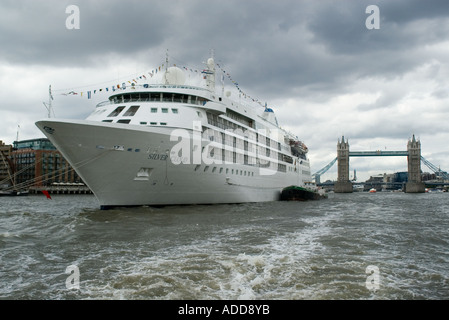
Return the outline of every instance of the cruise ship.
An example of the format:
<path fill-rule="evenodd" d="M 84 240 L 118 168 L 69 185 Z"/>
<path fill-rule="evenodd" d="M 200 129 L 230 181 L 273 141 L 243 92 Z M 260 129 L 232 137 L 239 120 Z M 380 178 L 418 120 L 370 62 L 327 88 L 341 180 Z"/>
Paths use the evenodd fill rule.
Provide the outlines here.
<path fill-rule="evenodd" d="M 106 101 L 97 105 L 92 113 L 85 120 L 47 119 L 36 122 L 37 126 L 59 150 L 95 195 L 102 209 L 126 206 L 146 206 L 234 203 L 277 201 L 283 188 L 293 185 L 302 186 L 312 181 L 307 147 L 298 137 L 280 127 L 273 110 L 265 105 L 252 105 L 233 98 L 230 91 L 216 90 L 217 64 L 210 57 L 205 64 L 203 85 L 190 85 L 186 83 L 185 70 L 175 66 L 167 67 L 159 84 L 136 84 L 115 90 Z"/>

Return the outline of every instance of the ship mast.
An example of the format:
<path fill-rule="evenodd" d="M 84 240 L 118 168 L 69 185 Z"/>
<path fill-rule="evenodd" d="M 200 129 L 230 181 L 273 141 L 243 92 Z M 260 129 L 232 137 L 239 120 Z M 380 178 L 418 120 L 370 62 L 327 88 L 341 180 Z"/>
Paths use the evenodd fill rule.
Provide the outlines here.
<path fill-rule="evenodd" d="M 55 114 L 54 113 L 52 107 L 52 102 L 53 98 L 52 94 L 51 85 L 49 87 L 49 100 L 48 104 L 44 102 L 43 103 L 46 108 L 48 112 L 48 118 L 51 118 L 51 113 Z"/>
<path fill-rule="evenodd" d="M 215 92 L 215 65 L 213 52 L 212 51 L 212 56 L 208 59 L 206 64 L 207 68 L 202 72 L 205 74 L 206 83 L 206 87 L 212 92 Z"/>
<path fill-rule="evenodd" d="M 167 48 L 166 54 L 165 69 L 165 75 L 166 75 L 167 75 L 168 71 L 169 57 L 168 50 Z M 168 84 L 169 83 L 167 77 L 165 76 L 164 78 L 165 78 L 165 84 Z"/>

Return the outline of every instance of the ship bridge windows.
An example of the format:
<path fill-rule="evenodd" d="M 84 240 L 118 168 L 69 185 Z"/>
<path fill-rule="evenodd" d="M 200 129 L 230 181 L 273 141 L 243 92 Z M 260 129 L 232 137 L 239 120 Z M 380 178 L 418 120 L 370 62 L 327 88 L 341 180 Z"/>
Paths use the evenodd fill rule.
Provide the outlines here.
<path fill-rule="evenodd" d="M 132 95 L 130 94 L 126 94 L 124 95 L 123 96 L 123 101 L 124 103 L 131 102 L 132 98 L 131 99 Z"/>
<path fill-rule="evenodd" d="M 165 102 L 173 102 L 173 94 L 171 93 L 163 93 L 162 97 L 163 95 L 162 101 Z"/>
<path fill-rule="evenodd" d="M 173 94 L 173 102 L 183 103 L 187 103 L 187 96 L 185 96 L 181 94 Z"/>
<path fill-rule="evenodd" d="M 140 106 L 131 106 L 124 114 L 123 116 L 134 116 L 138 110 L 139 110 Z"/>
<path fill-rule="evenodd" d="M 188 101 L 188 95 L 186 95 L 175 93 L 163 93 L 163 101 L 166 102 L 172 102 L 183 103 L 187 103 Z"/>
<path fill-rule="evenodd" d="M 120 106 L 118 107 L 112 112 L 107 116 L 109 117 L 115 117 L 117 116 L 124 110 L 125 106 Z"/>
<path fill-rule="evenodd" d="M 139 100 L 137 101 L 150 101 L 150 94 L 148 93 L 140 93 Z"/>
<path fill-rule="evenodd" d="M 205 98 L 193 95 L 183 94 L 179 93 L 165 92 L 134 92 L 130 93 L 117 94 L 109 98 L 110 103 L 117 104 L 142 101 L 145 102 L 151 101 L 152 102 L 163 102 L 186 103 L 198 105 L 205 105 L 209 100 Z"/>

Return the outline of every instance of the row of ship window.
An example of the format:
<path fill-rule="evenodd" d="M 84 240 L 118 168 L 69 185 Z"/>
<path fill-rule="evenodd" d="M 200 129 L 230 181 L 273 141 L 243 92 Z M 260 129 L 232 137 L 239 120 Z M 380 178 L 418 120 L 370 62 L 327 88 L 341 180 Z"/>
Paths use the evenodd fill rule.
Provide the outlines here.
<path fill-rule="evenodd" d="M 244 170 L 232 169 L 226 168 L 226 174 L 232 173 L 231 174 L 239 175 L 239 173 L 243 176 L 254 176 L 254 172 Z M 216 173 L 218 169 L 220 174 L 224 172 L 224 168 L 220 167 L 221 168 L 213 167 L 211 171 L 212 173 Z M 210 168 L 210 166 L 205 166 L 203 170 L 204 172 L 208 172 Z M 201 165 L 197 165 L 194 170 L 197 171 L 200 169 Z"/>
<path fill-rule="evenodd" d="M 254 176 L 254 172 L 250 171 L 236 169 L 232 169 L 226 168 L 226 169 L 225 173 L 228 174 L 248 176 Z M 211 171 L 212 173 L 216 173 L 218 169 L 218 173 L 224 173 L 224 168 L 213 167 Z M 287 172 L 287 168 L 286 165 L 279 164 L 278 171 L 283 172 Z M 208 172 L 210 168 L 210 166 L 205 166 L 203 170 L 204 172 Z M 194 170 L 194 171 L 198 171 L 201 167 L 201 165 L 197 165 Z M 290 167 L 289 166 L 289 171 L 296 171 L 296 168 Z M 302 173 L 305 174 L 310 174 L 310 172 L 306 171 L 303 170 Z"/>
<path fill-rule="evenodd" d="M 128 124 L 132 121 L 129 119 L 121 119 L 116 122 L 117 123 Z M 140 125 L 158 125 L 158 122 L 149 122 L 151 123 L 145 122 L 140 122 Z M 167 126 L 167 123 L 165 122 L 160 122 L 159 125 L 163 126 Z M 112 123 L 113 120 L 103 120 L 102 122 Z"/>
<path fill-rule="evenodd" d="M 139 110 L 140 106 L 130 106 L 127 110 L 122 116 L 125 117 L 131 117 L 135 115 L 138 110 Z M 106 117 L 116 117 L 120 115 L 126 107 L 124 106 L 119 106 Z M 166 114 L 169 113 L 170 108 L 161 108 L 161 112 Z M 177 115 L 180 111 L 176 108 L 171 108 L 172 113 Z M 151 113 L 158 113 L 158 109 L 159 108 L 155 107 L 151 109 Z M 105 109 L 97 111 L 101 114 L 107 110 Z"/>
<path fill-rule="evenodd" d="M 121 116 L 126 117 L 130 117 L 134 116 L 140 107 L 141 106 L 132 106 Z M 110 113 L 107 117 L 116 117 L 121 114 L 125 107 L 123 106 L 119 106 L 121 107 L 117 107 L 114 111 Z M 129 119 L 121 119 L 116 122 L 117 123 L 128 124 L 132 121 Z M 161 112 L 167 114 L 168 114 L 170 109 L 168 108 L 161 108 Z M 174 114 L 179 114 L 179 110 L 176 108 L 171 108 L 171 112 Z M 151 108 L 151 113 L 158 113 L 158 108 Z M 168 125 L 167 124 L 166 122 L 160 122 L 159 125 L 164 126 Z M 152 125 L 158 125 L 158 123 L 156 122 L 150 122 L 149 124 Z M 110 123 L 114 121 L 112 120 L 104 120 L 101 122 L 108 122 Z M 148 122 L 140 122 L 141 125 L 148 125 L 148 123 Z M 106 110 L 102 110 L 100 113 L 104 112 Z"/>
<path fill-rule="evenodd" d="M 238 175 L 240 171 L 240 175 L 249 176 L 254 176 L 254 172 L 250 171 L 236 169 L 232 169 L 226 168 L 226 174 L 230 174 L 229 173 Z M 280 172 L 286 173 L 287 172 L 287 166 L 283 164 L 278 164 L 278 166 L 277 170 Z M 296 173 L 296 168 L 289 166 L 288 171 L 292 172 L 295 171 Z M 205 166 L 203 170 L 204 172 L 208 172 L 210 168 L 210 166 Z M 218 167 L 213 167 L 213 168 L 211 172 L 213 173 L 217 172 Z M 220 167 L 219 169 L 219 173 L 223 173 L 224 172 L 224 168 Z M 200 169 L 201 165 L 197 165 L 194 170 L 197 171 Z M 303 173 L 307 173 L 309 172 L 303 171 Z"/>

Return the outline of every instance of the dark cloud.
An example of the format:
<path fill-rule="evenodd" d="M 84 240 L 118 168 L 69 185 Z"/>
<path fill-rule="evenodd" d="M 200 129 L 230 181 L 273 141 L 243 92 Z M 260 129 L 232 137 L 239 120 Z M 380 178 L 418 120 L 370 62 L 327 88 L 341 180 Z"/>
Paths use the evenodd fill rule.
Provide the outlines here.
<path fill-rule="evenodd" d="M 133 55 L 137 52 L 150 49 L 162 43 L 171 29 L 163 27 L 172 23 L 169 12 L 163 9 L 165 1 L 153 1 L 149 2 L 135 1 L 76 1 L 80 11 L 80 30 L 71 30 L 66 28 L 66 21 L 71 14 L 66 13 L 66 9 L 73 1 L 33 1 L 19 0 L 1 3 L 2 12 L 7 18 L 0 21 L 0 40 L 3 44 L 0 48 L 0 56 L 11 63 L 24 64 L 40 64 L 52 66 L 81 66 L 95 63 L 99 57 L 112 53 Z"/>
<path fill-rule="evenodd" d="M 312 89 L 331 82 L 344 91 L 344 83 L 371 76 L 395 77 L 422 63 L 422 57 L 411 54 L 419 47 L 446 38 L 448 25 L 434 26 L 435 21 L 446 18 L 449 12 L 441 9 L 449 6 L 443 1 L 430 1 L 436 5 L 419 1 L 323 1 L 317 2 L 290 0 L 277 1 L 274 5 L 272 1 L 208 1 L 191 0 L 141 1 L 137 0 L 121 1 L 106 0 L 90 1 L 48 1 L 6 0 L 0 6 L 5 17 L 0 24 L 0 57 L 10 63 L 25 64 L 41 64 L 51 66 L 94 66 L 99 60 L 110 54 L 139 57 L 168 49 L 188 64 L 198 63 L 199 57 L 205 57 L 210 49 L 214 49 L 217 56 L 249 90 L 287 94 L 305 87 Z M 365 10 L 370 3 L 380 6 L 382 22 L 379 30 L 367 30 L 365 26 L 366 15 Z M 65 24 L 68 14 L 64 11 L 69 4 L 79 5 L 81 16 L 81 30 L 67 30 Z M 410 23 L 421 21 L 420 30 L 410 29 Z"/>
<path fill-rule="evenodd" d="M 418 0 L 408 1 L 403 0 L 393 1 L 381 0 L 375 1 L 363 0 L 361 1 L 321 1 L 313 18 L 309 20 L 308 27 L 315 36 L 315 41 L 322 43 L 334 54 L 344 54 L 355 55 L 395 51 L 396 53 L 405 52 L 416 47 L 420 47 L 440 41 L 447 37 L 447 19 L 449 15 L 449 2 L 441 0 L 422 1 Z M 365 21 L 372 13 L 366 13 L 366 8 L 370 5 L 376 5 L 380 12 L 380 30 L 368 30 L 365 25 Z M 419 24 L 419 28 L 415 28 L 414 24 Z"/>

